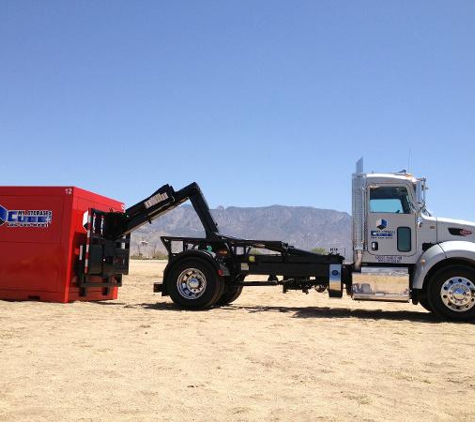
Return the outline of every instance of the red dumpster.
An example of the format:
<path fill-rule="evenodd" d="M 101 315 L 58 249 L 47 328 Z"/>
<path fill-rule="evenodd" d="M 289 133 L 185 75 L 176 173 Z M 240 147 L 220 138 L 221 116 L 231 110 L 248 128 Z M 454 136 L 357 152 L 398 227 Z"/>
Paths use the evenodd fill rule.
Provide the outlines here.
<path fill-rule="evenodd" d="M 68 302 L 76 300 L 98 300 L 117 299 L 118 287 L 89 287 L 82 290 L 78 285 L 78 271 L 81 247 L 86 244 L 87 231 L 86 226 L 89 209 L 93 208 L 97 210 L 123 212 L 124 204 L 118 201 L 75 187 L 0 187 L 0 299 L 13 300 L 34 300 L 56 302 Z"/>

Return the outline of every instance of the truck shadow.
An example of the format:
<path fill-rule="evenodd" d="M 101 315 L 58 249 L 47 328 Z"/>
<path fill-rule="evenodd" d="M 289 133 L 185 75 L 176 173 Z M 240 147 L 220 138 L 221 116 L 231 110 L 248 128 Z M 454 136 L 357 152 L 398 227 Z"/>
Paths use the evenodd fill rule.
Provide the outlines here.
<path fill-rule="evenodd" d="M 400 310 L 396 311 L 386 310 L 371 310 L 344 308 L 326 307 L 293 307 L 271 306 L 243 306 L 235 305 L 234 308 L 244 309 L 251 313 L 268 312 L 274 312 L 293 313 L 292 318 L 317 319 L 337 318 L 342 319 L 353 319 L 351 318 L 370 320 L 410 321 L 428 323 L 440 323 L 445 321 L 435 315 L 428 312 L 419 312 Z"/>
<path fill-rule="evenodd" d="M 398 321 L 408 321 L 433 324 L 444 323 L 446 321 L 428 312 L 423 312 L 400 310 L 395 311 L 387 310 L 371 310 L 344 308 L 316 307 L 298 307 L 276 306 L 256 306 L 240 305 L 236 303 L 227 306 L 211 308 L 214 310 L 221 310 L 227 312 L 245 311 L 249 313 L 261 313 L 272 312 L 287 313 L 292 318 L 315 319 L 326 319 L 330 318 L 345 319 L 379 320 Z M 135 305 L 134 307 L 141 307 L 144 309 L 153 310 L 183 312 L 194 312 L 192 311 L 186 311 L 169 302 L 159 302 L 155 303 L 144 303 Z"/>

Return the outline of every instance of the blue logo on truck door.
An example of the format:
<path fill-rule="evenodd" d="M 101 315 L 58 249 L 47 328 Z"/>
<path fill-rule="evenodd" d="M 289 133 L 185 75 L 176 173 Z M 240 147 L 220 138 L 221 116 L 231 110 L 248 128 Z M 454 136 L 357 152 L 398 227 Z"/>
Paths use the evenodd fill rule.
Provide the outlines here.
<path fill-rule="evenodd" d="M 374 239 L 379 238 L 377 239 L 391 238 L 395 235 L 395 231 L 393 230 L 385 230 L 389 225 L 388 221 L 384 219 L 380 219 L 376 221 L 376 228 L 379 230 L 371 230 L 371 238 Z"/>
<path fill-rule="evenodd" d="M 0 204 L 0 226 L 6 224 L 7 227 L 20 227 L 47 228 L 52 221 L 53 212 L 50 210 L 8 210 Z"/>

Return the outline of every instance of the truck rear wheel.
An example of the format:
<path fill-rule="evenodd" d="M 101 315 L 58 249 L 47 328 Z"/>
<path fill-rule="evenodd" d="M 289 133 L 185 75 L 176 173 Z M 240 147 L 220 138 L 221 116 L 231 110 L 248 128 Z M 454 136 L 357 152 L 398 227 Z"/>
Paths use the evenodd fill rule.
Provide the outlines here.
<path fill-rule="evenodd" d="M 172 268 L 167 278 L 167 285 L 170 296 L 174 303 L 185 309 L 196 310 L 207 309 L 216 303 L 221 297 L 224 291 L 224 282 L 223 278 L 219 276 L 211 264 L 202 259 L 196 258 L 189 258 L 175 264 Z"/>
<path fill-rule="evenodd" d="M 428 300 L 430 306 L 435 313 L 444 318 L 461 321 L 467 321 L 475 319 L 475 270 L 469 267 L 461 265 L 457 266 L 451 266 L 438 271 L 432 278 L 428 286 Z"/>
<path fill-rule="evenodd" d="M 231 285 L 227 287 L 226 288 L 223 294 L 216 304 L 220 306 L 228 305 L 229 304 L 235 301 L 241 295 L 243 288 L 243 286 L 239 286 Z"/>

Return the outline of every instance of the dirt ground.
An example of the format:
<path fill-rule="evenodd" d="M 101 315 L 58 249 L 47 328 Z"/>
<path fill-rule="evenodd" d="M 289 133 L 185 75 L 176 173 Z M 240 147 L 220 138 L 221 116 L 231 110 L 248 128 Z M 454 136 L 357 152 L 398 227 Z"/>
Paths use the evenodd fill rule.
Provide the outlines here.
<path fill-rule="evenodd" d="M 421 421 L 475 421 L 475 366 L 471 360 L 475 344 L 475 324 L 440 322 L 423 309 L 409 304 L 392 304 L 329 299 L 326 294 L 291 292 L 283 295 L 277 287 L 248 288 L 233 305 L 202 312 L 176 310 L 169 299 L 152 293 L 152 283 L 160 277 L 165 263 L 134 261 L 115 302 L 62 304 L 0 301 L 0 421 L 40 421 L 63 420 L 98 421 L 132 421 L 167 420 L 174 421 L 251 420 L 281 421 L 400 420 Z"/>

